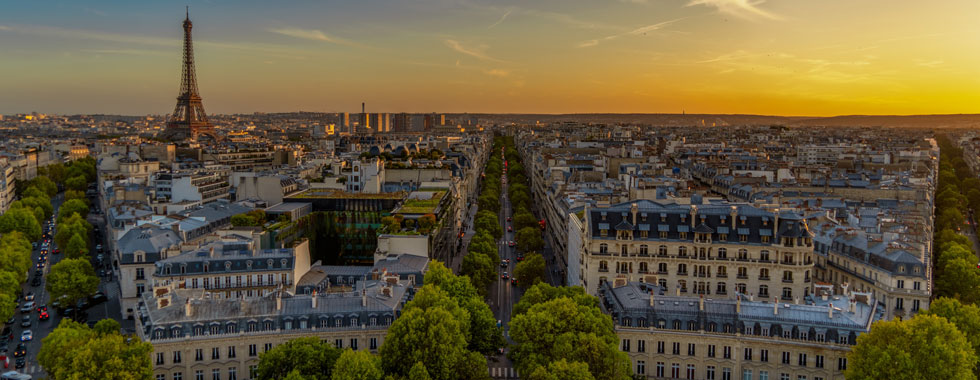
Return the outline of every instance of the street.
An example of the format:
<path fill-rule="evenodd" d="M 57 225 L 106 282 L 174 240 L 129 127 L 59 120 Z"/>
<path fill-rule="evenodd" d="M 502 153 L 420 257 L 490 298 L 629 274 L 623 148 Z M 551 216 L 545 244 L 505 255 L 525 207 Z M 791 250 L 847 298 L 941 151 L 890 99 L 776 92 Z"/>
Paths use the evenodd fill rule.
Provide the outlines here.
<path fill-rule="evenodd" d="M 50 306 L 48 311 L 50 318 L 44 322 L 38 319 L 39 314 L 35 309 L 28 313 L 23 313 L 18 309 L 14 315 L 14 322 L 10 327 L 14 338 L 8 345 L 8 353 L 12 353 L 20 339 L 21 333 L 25 330 L 31 330 L 33 334 L 33 339 L 26 343 L 26 366 L 16 370 L 36 377 L 45 376 L 44 372 L 37 361 L 37 355 L 40 350 L 43 338 L 47 336 L 60 322 L 62 318 L 59 312 Z M 54 250 L 58 248 L 54 242 L 53 237 L 56 229 L 52 229 L 50 233 L 52 237 L 46 264 L 43 269 L 40 286 L 31 286 L 29 278 L 22 286 L 25 295 L 29 293 L 35 293 L 35 306 L 50 305 L 51 299 L 45 288 L 48 274 L 51 267 L 63 259 L 65 253 L 54 254 Z M 108 317 L 119 320 L 121 316 L 119 312 L 117 297 L 110 295 L 105 282 L 106 278 L 102 278 L 99 288 L 109 297 L 108 301 L 87 309 L 88 321 L 97 321 Z M 62 192 L 51 199 L 55 217 L 64 200 Z M 38 247 L 32 251 L 32 262 L 36 265 L 39 261 L 43 238 L 38 243 Z M 90 254 L 94 257 L 97 253 L 95 247 L 100 241 L 95 233 L 91 240 Z M 20 322 L 23 315 L 31 315 L 31 327 L 21 327 Z M 15 359 L 10 354 L 10 369 L 14 369 Z M 19 305 L 23 305 L 24 301 L 20 299 Z"/>

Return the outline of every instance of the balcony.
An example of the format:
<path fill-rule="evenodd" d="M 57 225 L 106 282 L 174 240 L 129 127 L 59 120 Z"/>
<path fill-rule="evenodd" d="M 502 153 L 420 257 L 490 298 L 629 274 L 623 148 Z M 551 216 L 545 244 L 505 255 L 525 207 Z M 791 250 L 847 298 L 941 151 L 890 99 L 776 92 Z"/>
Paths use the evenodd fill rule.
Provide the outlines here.
<path fill-rule="evenodd" d="M 717 279 L 718 278 L 728 278 L 727 273 L 720 273 L 716 274 Z"/>
<path fill-rule="evenodd" d="M 783 283 L 793 283 L 793 279 L 789 278 L 790 279 L 784 278 L 782 280 Z"/>
<path fill-rule="evenodd" d="M 738 279 L 748 279 L 748 276 L 744 274 L 739 274 L 735 277 Z"/>
<path fill-rule="evenodd" d="M 759 279 L 761 281 L 766 281 L 770 280 L 770 277 L 768 276 L 760 276 Z"/>
<path fill-rule="evenodd" d="M 788 265 L 795 265 L 795 262 L 792 260 L 784 260 L 779 264 Z"/>
<path fill-rule="evenodd" d="M 682 276 L 686 276 L 689 274 L 685 271 L 679 271 L 677 274 L 677 275 Z"/>
<path fill-rule="evenodd" d="M 606 273 L 609 272 L 608 268 L 600 268 L 599 267 L 598 272 L 602 273 Z"/>

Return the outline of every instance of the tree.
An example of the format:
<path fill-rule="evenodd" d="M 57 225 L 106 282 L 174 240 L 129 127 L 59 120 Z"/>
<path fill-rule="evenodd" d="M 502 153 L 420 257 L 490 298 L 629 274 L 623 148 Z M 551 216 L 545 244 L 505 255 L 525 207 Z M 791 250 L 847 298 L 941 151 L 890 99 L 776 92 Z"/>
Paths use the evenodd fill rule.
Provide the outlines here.
<path fill-rule="evenodd" d="M 331 379 L 334 380 L 380 380 L 384 377 L 379 358 L 366 351 L 355 351 L 348 349 L 343 351 L 335 363 Z"/>
<path fill-rule="evenodd" d="M 593 380 L 595 379 L 590 372 L 587 364 L 580 362 L 569 362 L 562 358 L 561 360 L 549 363 L 547 367 L 543 366 L 538 367 L 528 376 L 528 380 Z"/>
<path fill-rule="evenodd" d="M 58 222 L 74 214 L 78 214 L 82 219 L 86 218 L 89 212 L 89 206 L 83 200 L 77 199 L 72 199 L 63 203 L 59 209 L 58 214 Z"/>
<path fill-rule="evenodd" d="M 514 215 L 513 219 L 515 227 L 518 231 L 525 228 L 532 227 L 538 227 L 538 221 L 531 213 L 524 209 Z"/>
<path fill-rule="evenodd" d="M 27 271 L 31 268 L 33 264 L 31 256 L 32 250 L 32 244 L 20 233 L 15 231 L 10 233 L 4 234 L 0 239 L 0 272 L 12 273 L 18 284 L 14 292 L 19 293 L 20 289 L 19 284 L 23 282 L 27 279 Z"/>
<path fill-rule="evenodd" d="M 490 258 L 486 255 L 480 252 L 474 251 L 470 251 L 464 257 L 461 266 L 461 273 L 469 277 L 474 287 L 482 291 L 480 292 L 486 294 L 487 289 L 496 279 L 495 262 L 491 262 Z"/>
<path fill-rule="evenodd" d="M 540 251 L 544 246 L 544 242 L 541 236 L 541 232 L 540 228 L 526 227 L 517 231 L 516 237 L 516 241 L 518 249 L 524 252 Z"/>
<path fill-rule="evenodd" d="M 416 362 L 411 368 L 408 375 L 408 380 L 431 380 L 431 379 L 425 366 L 422 362 Z"/>
<path fill-rule="evenodd" d="M 239 214 L 231 216 L 230 222 L 233 226 L 237 227 L 258 226 L 257 221 L 252 217 L 248 215 L 243 213 L 244 214 Z"/>
<path fill-rule="evenodd" d="M 32 241 L 40 239 L 42 232 L 41 227 L 34 214 L 33 209 L 23 207 L 13 208 L 8 210 L 0 216 L 0 233 L 9 233 L 13 231 L 19 231 Z"/>
<path fill-rule="evenodd" d="M 57 163 L 38 168 L 38 175 L 47 177 L 55 183 L 61 183 L 66 177 L 66 166 L 62 163 Z"/>
<path fill-rule="evenodd" d="M 858 336 L 857 344 L 847 356 L 848 364 L 845 374 L 847 379 L 855 380 L 892 379 L 897 380 L 910 379 L 961 379 L 974 378 L 973 370 L 978 358 L 964 335 L 951 323 L 944 318 L 934 315 L 919 314 L 910 320 L 879 321 L 873 324 L 870 332 Z"/>
<path fill-rule="evenodd" d="M 100 379 L 122 380 L 127 379 L 152 379 L 152 369 L 150 357 L 152 345 L 132 337 L 125 337 L 116 332 L 95 331 L 85 325 L 66 318 L 43 340 L 37 360 L 53 380 Z M 103 329 L 107 324 L 100 322 Z"/>
<path fill-rule="evenodd" d="M 107 318 L 99 321 L 94 325 L 93 330 L 100 335 L 116 334 L 120 333 L 121 329 L 121 325 L 118 321 L 111 319 Z"/>
<path fill-rule="evenodd" d="M 45 176 L 38 176 L 30 182 L 29 188 L 31 186 L 36 187 L 46 193 L 48 198 L 54 197 L 58 192 L 58 187 L 52 180 Z"/>
<path fill-rule="evenodd" d="M 527 255 L 526 255 L 524 260 L 518 263 L 514 271 L 514 276 L 517 278 L 519 286 L 527 288 L 540 282 L 545 282 L 545 262 L 543 258 L 540 254 L 533 252 Z"/>
<path fill-rule="evenodd" d="M 330 379 L 335 363 L 341 354 L 341 350 L 328 343 L 324 343 L 318 337 L 303 337 L 291 340 L 270 350 L 260 354 L 257 372 L 257 379 L 281 379 L 295 371 L 305 379 L 316 380 L 323 380 Z"/>
<path fill-rule="evenodd" d="M 66 190 L 64 196 L 65 200 L 71 200 L 76 199 L 84 201 L 88 204 L 88 200 L 86 195 L 83 191 L 73 190 Z"/>
<path fill-rule="evenodd" d="M 555 287 L 543 282 L 528 288 L 517 304 L 515 304 L 512 312 L 512 316 L 516 316 L 524 313 L 532 307 L 532 306 L 560 298 L 567 298 L 582 306 L 594 308 L 600 307 L 596 297 L 586 294 L 583 287 L 567 287 L 563 286 Z"/>
<path fill-rule="evenodd" d="M 20 291 L 21 291 L 20 283 L 15 273 L 8 271 L 0 271 L 0 319 L 5 320 L 5 321 L 13 316 L 18 305 Z"/>
<path fill-rule="evenodd" d="M 430 264 L 429 270 L 426 274 L 426 283 L 436 286 L 445 292 L 469 313 L 470 319 L 469 350 L 489 354 L 505 344 L 501 329 L 496 326 L 496 319 L 492 311 L 479 294 L 476 287 L 465 277 L 456 276 L 447 268 L 438 262 Z"/>
<path fill-rule="evenodd" d="M 87 189 L 88 183 L 84 176 L 78 175 L 80 176 L 74 176 L 69 178 L 65 180 L 64 184 L 67 189 L 77 190 L 80 191 L 84 191 Z"/>
<path fill-rule="evenodd" d="M 92 230 L 92 226 L 78 214 L 73 214 L 60 222 L 59 221 L 54 238 L 55 243 L 61 247 L 67 247 L 69 240 L 75 235 L 80 235 L 86 242 L 86 246 L 90 245 L 89 235 Z"/>
<path fill-rule="evenodd" d="M 31 197 L 37 197 L 46 198 L 48 197 L 47 193 L 46 193 L 41 190 L 36 186 L 29 186 L 21 195 L 22 198 Z"/>
<path fill-rule="evenodd" d="M 928 310 L 922 313 L 929 315 L 934 315 L 942 317 L 954 324 L 959 331 L 964 335 L 976 354 L 980 357 L 980 307 L 974 305 L 964 304 L 955 299 L 940 297 L 931 303 Z M 978 369 L 974 368 L 974 373 L 978 372 Z"/>
<path fill-rule="evenodd" d="M 16 201 L 11 204 L 11 208 L 14 208 L 22 206 L 33 209 L 40 208 L 44 211 L 44 216 L 37 221 L 41 222 L 49 218 L 53 215 L 54 210 L 49 198 L 45 196 L 46 197 L 23 197 L 18 201 Z"/>
<path fill-rule="evenodd" d="M 485 191 L 478 197 L 478 206 L 480 210 L 487 210 L 496 213 L 500 211 L 500 204 L 499 195 L 493 192 Z"/>
<path fill-rule="evenodd" d="M 66 258 L 51 267 L 50 272 L 47 277 L 46 289 L 50 294 L 50 299 L 59 299 L 63 297 L 68 300 L 68 304 L 73 304 L 93 294 L 97 291 L 99 280 L 96 276 L 91 264 L 85 258 L 77 259 Z"/>
<path fill-rule="evenodd" d="M 943 269 L 942 274 L 936 280 L 936 286 L 940 295 L 959 299 L 962 303 L 974 304 L 980 301 L 980 275 L 975 266 L 976 259 L 968 261 L 961 258 L 957 258 L 947 263 Z"/>
<path fill-rule="evenodd" d="M 503 235 L 503 231 L 497 216 L 496 212 L 484 210 L 480 210 L 475 217 L 474 224 L 476 230 L 482 230 L 491 234 L 496 239 L 500 239 Z"/>
<path fill-rule="evenodd" d="M 88 256 L 89 250 L 84 238 L 77 233 L 70 238 L 67 246 L 65 252 L 68 258 L 84 258 Z"/>
<path fill-rule="evenodd" d="M 517 345 L 508 356 L 517 363 L 518 373 L 532 373 L 537 368 L 562 359 L 586 363 L 592 375 L 597 379 L 629 379 L 631 375 L 631 365 L 628 357 L 618 350 L 618 338 L 613 330 L 613 323 L 610 317 L 604 314 L 596 307 L 584 306 L 569 298 L 562 297 L 532 306 L 529 310 L 512 318 L 510 324 L 510 335 Z"/>

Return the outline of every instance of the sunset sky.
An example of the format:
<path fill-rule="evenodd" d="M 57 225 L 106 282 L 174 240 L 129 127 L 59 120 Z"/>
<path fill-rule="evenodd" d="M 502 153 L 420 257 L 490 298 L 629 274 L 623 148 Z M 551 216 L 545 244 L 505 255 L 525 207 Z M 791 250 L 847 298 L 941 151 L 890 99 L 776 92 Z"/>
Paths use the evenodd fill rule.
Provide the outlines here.
<path fill-rule="evenodd" d="M 358 111 L 363 100 L 373 112 L 618 113 L 741 113 L 789 115 L 980 113 L 980 1 L 974 0 L 495 0 L 443 0 L 245 1 L 190 1 L 199 85 L 208 113 L 304 111 Z M 184 2 L 144 1 L 2 1 L 0 15 L 0 112 L 163 114 L 172 111 L 179 86 Z"/>

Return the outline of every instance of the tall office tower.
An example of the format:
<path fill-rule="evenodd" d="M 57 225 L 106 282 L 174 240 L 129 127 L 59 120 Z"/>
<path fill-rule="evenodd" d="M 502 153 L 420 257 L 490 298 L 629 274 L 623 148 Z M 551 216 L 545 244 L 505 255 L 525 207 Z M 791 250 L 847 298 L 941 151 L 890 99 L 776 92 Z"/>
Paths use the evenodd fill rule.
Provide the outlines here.
<path fill-rule="evenodd" d="M 213 126 L 209 121 L 203 107 L 202 100 L 198 90 L 193 53 L 193 49 L 191 33 L 192 27 L 188 12 L 183 22 L 184 36 L 183 63 L 181 87 L 176 106 L 167 124 L 166 136 L 174 140 L 189 139 L 195 139 L 201 135 L 205 135 L 216 139 Z"/>

